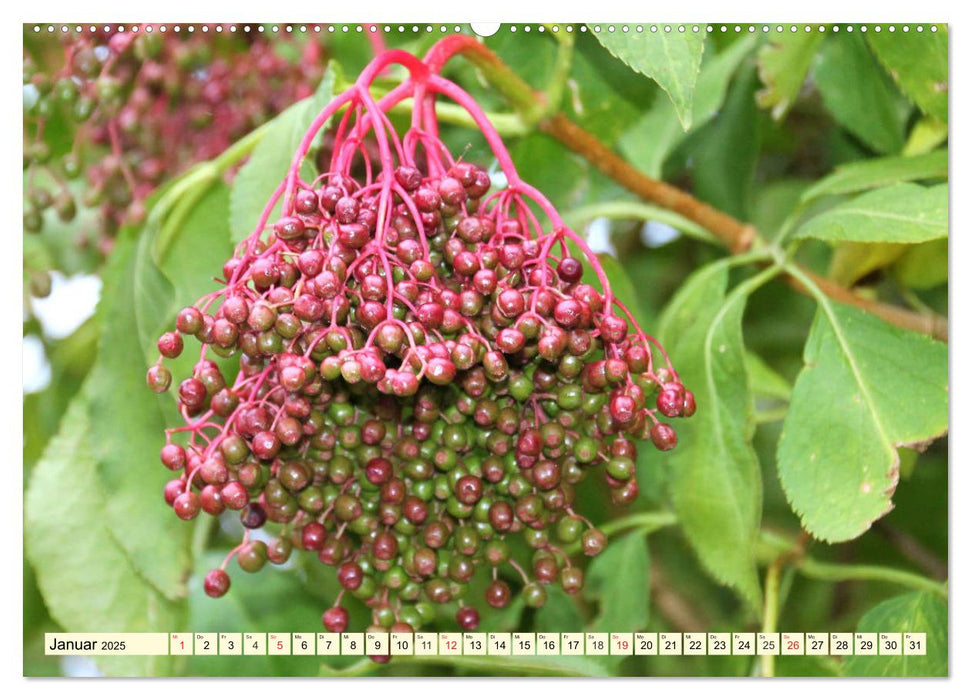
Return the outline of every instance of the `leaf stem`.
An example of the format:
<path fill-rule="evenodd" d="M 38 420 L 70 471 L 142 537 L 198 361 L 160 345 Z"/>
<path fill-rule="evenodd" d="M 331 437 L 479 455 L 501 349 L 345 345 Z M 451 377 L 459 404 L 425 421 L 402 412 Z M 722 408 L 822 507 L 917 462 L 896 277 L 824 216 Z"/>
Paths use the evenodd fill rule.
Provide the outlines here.
<path fill-rule="evenodd" d="M 939 582 L 914 573 L 888 567 L 872 565 L 837 564 L 822 562 L 806 556 L 797 565 L 797 569 L 805 576 L 819 580 L 830 581 L 860 580 L 883 581 L 896 584 L 916 590 L 930 592 L 947 599 L 949 594 L 946 582 Z"/>
<path fill-rule="evenodd" d="M 173 182 L 172 186 L 163 192 L 150 211 L 149 220 L 161 225 L 162 219 L 190 193 L 197 189 L 207 190 L 210 184 L 249 155 L 267 132 L 272 122 L 267 122 L 243 137 L 214 159 L 200 163 L 189 169 Z M 165 249 L 165 241 L 161 239 L 155 247 L 156 254 Z"/>
<path fill-rule="evenodd" d="M 677 524 L 677 516 L 671 511 L 663 510 L 638 513 L 610 521 L 602 526 L 601 529 L 608 537 L 628 529 L 638 529 L 648 533 L 656 531 Z"/>
<path fill-rule="evenodd" d="M 600 527 L 601 531 L 609 537 L 625 531 L 632 530 L 644 535 L 648 535 L 664 528 L 678 524 L 676 514 L 670 511 L 664 510 L 662 511 L 652 511 L 637 513 L 610 521 Z M 565 548 L 567 553 L 572 554 L 580 551 L 581 547 L 579 542 Z"/>
<path fill-rule="evenodd" d="M 768 634 L 775 633 L 778 625 L 779 607 L 779 596 L 780 578 L 783 556 L 776 558 L 768 568 L 765 577 L 765 590 L 763 612 L 763 621 L 762 632 Z M 775 656 L 771 654 L 762 654 L 760 658 L 760 676 L 765 677 L 774 677 L 774 662 Z"/>
<path fill-rule="evenodd" d="M 575 38 L 575 34 L 559 33 L 554 34 L 559 44 L 551 78 L 546 90 L 546 105 L 541 117 L 546 118 L 557 111 L 562 101 L 566 84 L 569 78 L 571 68 Z"/>
<path fill-rule="evenodd" d="M 485 112 L 488 118 L 502 136 L 524 136 L 530 131 L 529 126 L 525 124 L 519 114 L 510 114 L 490 112 Z M 441 122 L 477 129 L 475 122 L 469 114 L 459 106 L 448 103 L 436 104 L 436 114 Z M 396 105 L 390 110 L 394 113 L 411 114 L 414 107 L 414 99 L 407 98 Z"/>
<path fill-rule="evenodd" d="M 622 219 L 640 221 L 656 221 L 670 226 L 689 236 L 708 243 L 718 243 L 717 239 L 708 231 L 693 221 L 669 210 L 642 202 L 622 201 L 612 201 L 589 205 L 568 212 L 564 218 L 569 224 L 577 226 L 597 218 Z"/>
<path fill-rule="evenodd" d="M 898 585 L 915 590 L 933 593 L 947 600 L 948 596 L 948 586 L 946 582 L 937 581 L 915 573 L 885 566 L 861 564 L 847 564 L 823 562 L 806 555 L 801 555 L 792 559 L 792 564 L 799 573 L 808 578 L 825 581 L 846 581 L 850 580 L 871 581 L 881 581 Z M 781 554 L 792 550 L 794 542 L 780 535 L 763 531 L 759 543 L 760 559 L 773 561 Z"/>
<path fill-rule="evenodd" d="M 830 280 L 791 262 L 785 262 L 784 267 L 795 288 L 813 297 L 829 311 L 829 300 L 849 305 L 874 314 L 890 324 L 901 328 L 925 333 L 946 342 L 948 336 L 947 319 L 936 315 L 916 314 L 903 308 L 886 304 L 859 296 Z M 915 323 L 914 319 L 920 319 L 920 323 Z"/>

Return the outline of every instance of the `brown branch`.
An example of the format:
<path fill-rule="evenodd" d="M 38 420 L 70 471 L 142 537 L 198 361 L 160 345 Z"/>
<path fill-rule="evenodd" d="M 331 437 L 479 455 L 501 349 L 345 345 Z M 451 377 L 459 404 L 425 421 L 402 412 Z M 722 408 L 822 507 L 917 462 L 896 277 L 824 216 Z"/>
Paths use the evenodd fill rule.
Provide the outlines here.
<path fill-rule="evenodd" d="M 749 250 L 758 238 L 757 230 L 706 204 L 677 188 L 649 177 L 638 171 L 590 133 L 560 113 L 539 124 L 541 129 L 571 150 L 582 156 L 603 173 L 636 195 L 678 213 L 708 230 L 727 248 L 735 254 Z M 865 298 L 829 279 L 801 267 L 801 271 L 815 283 L 823 293 L 835 301 L 865 310 L 898 327 L 923 333 L 943 340 L 947 340 L 947 319 L 937 315 L 916 313 L 898 306 Z M 800 282 L 791 276 L 786 276 L 787 283 L 802 293 L 809 293 Z"/>
<path fill-rule="evenodd" d="M 804 268 L 800 268 L 820 289 L 827 296 L 837 302 L 850 305 L 873 314 L 897 327 L 922 333 L 946 342 L 948 338 L 948 321 L 946 317 L 931 313 L 921 313 L 913 312 L 898 306 L 881 302 L 863 297 L 829 279 Z M 808 292 L 799 281 L 791 276 L 787 276 L 787 282 L 794 288 L 803 293 Z"/>
<path fill-rule="evenodd" d="M 540 124 L 540 129 L 583 157 L 611 179 L 640 197 L 679 214 L 693 221 L 712 233 L 723 245 L 734 253 L 746 252 L 756 239 L 756 228 L 738 221 L 731 216 L 700 201 L 676 187 L 646 176 L 633 168 L 592 134 L 559 113 Z"/>
<path fill-rule="evenodd" d="M 529 121 L 538 120 L 539 129 L 559 141 L 566 147 L 581 156 L 599 170 L 637 196 L 677 213 L 707 229 L 732 253 L 740 253 L 751 249 L 760 236 L 754 227 L 708 205 L 680 189 L 647 176 L 634 168 L 595 136 L 559 112 L 543 119 L 545 100 L 483 44 L 469 37 L 452 40 L 437 61 L 442 65 L 450 55 L 461 53 L 480 69 L 487 80 Z M 947 319 L 938 315 L 918 313 L 893 305 L 865 298 L 831 280 L 800 267 L 801 271 L 816 283 L 822 292 L 835 301 L 865 310 L 900 328 L 920 332 L 947 341 Z M 787 282 L 801 293 L 810 293 L 799 281 L 786 275 Z"/>

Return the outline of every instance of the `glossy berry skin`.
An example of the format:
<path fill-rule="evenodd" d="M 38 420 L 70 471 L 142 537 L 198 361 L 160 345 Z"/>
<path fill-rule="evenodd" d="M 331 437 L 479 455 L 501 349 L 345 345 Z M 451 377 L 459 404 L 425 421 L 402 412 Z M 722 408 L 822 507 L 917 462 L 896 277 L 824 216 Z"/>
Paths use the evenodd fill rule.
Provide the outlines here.
<path fill-rule="evenodd" d="M 595 529 L 591 529 L 584 532 L 581 538 L 583 553 L 590 557 L 595 556 L 601 552 L 605 547 L 607 543 L 607 539 L 602 531 Z"/>
<path fill-rule="evenodd" d="M 335 606 L 325 611 L 322 616 L 322 622 L 325 629 L 332 633 L 343 633 L 347 628 L 349 620 L 349 614 L 347 610 L 340 606 Z"/>
<path fill-rule="evenodd" d="M 302 545 L 305 550 L 312 551 L 319 551 L 323 546 L 327 536 L 327 532 L 322 524 L 314 522 L 304 526 L 301 536 Z"/>
<path fill-rule="evenodd" d="M 352 563 L 345 563 L 338 568 L 337 578 L 339 583 L 348 590 L 353 591 L 358 589 L 362 585 L 364 573 L 359 565 Z"/>
<path fill-rule="evenodd" d="M 580 592 L 583 586 L 584 576 L 582 570 L 572 567 L 562 569 L 560 576 L 560 581 L 564 592 L 570 595 L 574 595 Z"/>
<path fill-rule="evenodd" d="M 186 463 L 186 455 L 185 450 L 180 446 L 171 443 L 162 448 L 160 456 L 161 462 L 169 469 L 174 471 L 182 469 Z"/>
<path fill-rule="evenodd" d="M 686 418 L 688 418 L 694 415 L 697 409 L 694 394 L 690 391 L 685 391 L 685 396 L 681 415 Z"/>
<path fill-rule="evenodd" d="M 560 278 L 566 282 L 572 284 L 581 280 L 583 273 L 583 264 L 578 259 L 571 257 L 564 257 L 559 263 L 557 267 L 557 273 Z"/>
<path fill-rule="evenodd" d="M 367 480 L 371 483 L 377 485 L 384 484 L 391 478 L 393 471 L 392 463 L 388 460 L 383 458 L 376 458 L 369 461 L 365 468 Z"/>
<path fill-rule="evenodd" d="M 526 585 L 523 589 L 522 593 L 523 599 L 527 606 L 534 608 L 539 608 L 544 606 L 547 600 L 547 595 L 544 587 L 538 583 L 533 582 Z"/>
<path fill-rule="evenodd" d="M 458 500 L 465 505 L 473 505 L 481 499 L 483 491 L 483 486 L 481 480 L 477 477 L 471 475 L 467 475 L 459 479 L 455 487 Z"/>
<path fill-rule="evenodd" d="M 206 594 L 213 598 L 218 598 L 224 596 L 228 591 L 230 587 L 230 579 L 227 573 L 221 569 L 213 569 L 206 574 L 204 581 L 204 589 Z"/>
<path fill-rule="evenodd" d="M 186 307 L 180 311 L 176 319 L 176 328 L 181 334 L 194 335 L 200 331 L 203 327 L 204 321 L 202 313 L 196 307 Z"/>
<path fill-rule="evenodd" d="M 492 608 L 503 608 L 507 606 L 510 600 L 511 592 L 508 585 L 502 581 L 498 580 L 490 583 L 486 590 L 486 601 Z"/>
<path fill-rule="evenodd" d="M 679 384 L 673 383 L 669 383 L 664 385 L 657 399 L 657 409 L 664 415 L 668 417 L 676 417 L 681 415 L 685 408 L 686 398 L 683 387 Z M 693 404 L 693 395 L 691 400 Z"/>
<path fill-rule="evenodd" d="M 167 368 L 157 365 L 148 368 L 146 379 L 146 383 L 153 392 L 158 393 L 164 393 L 169 387 L 172 379 L 171 374 Z"/>
<path fill-rule="evenodd" d="M 222 500 L 226 507 L 233 510 L 240 510 L 248 504 L 249 500 L 249 495 L 244 486 L 238 481 L 231 481 L 222 486 L 221 493 Z"/>
<path fill-rule="evenodd" d="M 159 353 L 164 357 L 169 358 L 174 358 L 179 356 L 183 349 L 183 342 L 180 333 L 171 332 L 163 334 L 159 339 L 158 344 Z"/>
<path fill-rule="evenodd" d="M 290 541 L 286 539 L 278 539 L 269 545 L 267 549 L 267 558 L 274 564 L 280 565 L 286 563 L 289 559 L 292 552 L 292 545 Z"/>
<path fill-rule="evenodd" d="M 659 450 L 665 451 L 673 449 L 677 443 L 677 436 L 675 431 L 670 425 L 663 423 L 658 423 L 651 427 L 650 436 L 653 443 Z"/>
<path fill-rule="evenodd" d="M 192 377 L 184 380 L 179 387 L 179 398 L 184 405 L 191 410 L 200 408 L 203 406 L 206 396 L 206 389 L 203 383 L 197 378 Z"/>
<path fill-rule="evenodd" d="M 185 482 L 180 479 L 175 479 L 168 482 L 164 488 L 164 492 L 163 493 L 165 502 L 170 506 L 174 506 L 175 499 L 186 491 L 186 487 Z"/>
<path fill-rule="evenodd" d="M 456 614 L 456 621 L 461 629 L 468 631 L 473 631 L 479 626 L 479 615 L 476 609 L 469 606 L 466 606 L 459 609 Z"/>
<path fill-rule="evenodd" d="M 185 492 L 174 499 L 173 507 L 178 517 L 184 520 L 189 520 L 193 519 L 198 515 L 201 508 L 201 504 L 198 496 L 192 492 Z"/>
<path fill-rule="evenodd" d="M 266 519 L 266 514 L 264 509 L 259 504 L 251 503 L 244 507 L 240 515 L 240 519 L 244 527 L 248 529 L 256 529 L 262 526 Z"/>

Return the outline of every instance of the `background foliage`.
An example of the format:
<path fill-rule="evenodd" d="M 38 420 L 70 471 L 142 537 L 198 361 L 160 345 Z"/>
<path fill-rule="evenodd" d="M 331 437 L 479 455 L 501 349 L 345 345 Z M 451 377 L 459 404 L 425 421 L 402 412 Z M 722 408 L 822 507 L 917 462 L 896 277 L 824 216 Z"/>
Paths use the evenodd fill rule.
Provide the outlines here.
<path fill-rule="evenodd" d="M 399 660 L 380 668 L 367 660 L 263 656 L 241 665 L 220 657 L 97 659 L 99 672 L 128 675 L 292 674 L 869 675 L 941 675 L 947 673 L 947 345 L 832 298 L 806 270 L 853 289 L 860 299 L 890 304 L 927 318 L 947 315 L 947 31 L 850 32 L 847 27 L 759 33 L 565 32 L 521 25 L 484 40 L 513 71 L 546 97 L 534 110 L 518 111 L 465 60 L 447 70 L 489 110 L 525 179 L 543 190 L 571 224 L 599 241 L 612 282 L 632 303 L 644 327 L 658 334 L 698 401 L 698 415 L 684 424 L 674 453 L 643 450 L 637 470 L 642 493 L 633 508 L 615 512 L 598 486 L 583 490 L 581 507 L 611 536 L 611 545 L 587 569 L 588 587 L 576 599 L 553 590 L 546 608 L 527 612 L 519 604 L 483 614 L 482 630 L 927 631 L 928 657 L 778 657 L 533 658 L 502 662 L 469 657 Z M 166 476 L 157 459 L 165 424 L 175 413 L 171 395 L 153 395 L 142 387 L 156 338 L 182 304 L 203 294 L 283 173 L 303 124 L 373 55 L 365 36 L 353 32 L 322 35 L 331 66 L 317 94 L 293 107 L 213 161 L 199 165 L 154 193 L 144 227 L 123 229 L 104 268 L 73 250 L 66 226 L 48 220 L 42 238 L 25 241 L 25 256 L 54 261 L 67 274 L 97 272 L 105 283 L 97 313 L 68 338 L 51 339 L 30 315 L 23 332 L 42 339 L 53 374 L 46 388 L 24 396 L 25 543 L 24 674 L 58 674 L 63 669 L 39 647 L 45 631 L 314 631 L 338 588 L 332 572 L 309 560 L 238 577 L 225 599 L 202 595 L 201 577 L 228 539 L 230 524 L 184 523 L 173 518 L 160 497 Z M 596 136 L 643 174 L 669 182 L 758 229 L 752 250 L 732 256 L 702 224 L 639 199 L 539 128 L 557 110 Z M 469 160 L 487 162 L 482 137 L 443 111 L 446 144 Z M 439 34 L 389 33 L 388 43 L 421 53 Z"/>

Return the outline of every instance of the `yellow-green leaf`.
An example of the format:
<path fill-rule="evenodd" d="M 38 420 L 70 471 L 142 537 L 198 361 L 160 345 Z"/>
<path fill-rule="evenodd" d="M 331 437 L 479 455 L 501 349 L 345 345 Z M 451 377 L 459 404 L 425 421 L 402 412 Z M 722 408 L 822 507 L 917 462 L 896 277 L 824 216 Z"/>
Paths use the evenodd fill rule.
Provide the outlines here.
<path fill-rule="evenodd" d="M 180 627 L 184 620 L 185 604 L 168 601 L 160 592 L 140 575 L 105 525 L 106 502 L 99 485 L 95 458 L 91 446 L 90 428 L 95 418 L 90 415 L 86 392 L 83 388 L 65 414 L 59 433 L 53 438 L 33 471 L 30 486 L 25 496 L 25 547 L 49 612 L 62 628 L 71 632 L 169 632 Z M 172 666 L 167 657 L 116 656 L 98 658 L 98 668 L 112 675 L 154 675 L 166 673 Z"/>
<path fill-rule="evenodd" d="M 817 49 L 825 34 L 816 31 L 800 32 L 774 35 L 768 44 L 760 50 L 758 59 L 759 77 L 765 87 L 756 95 L 759 106 L 770 109 L 773 119 L 781 120 L 789 110 L 801 91 Z"/>
<path fill-rule="evenodd" d="M 845 286 L 851 286 L 859 280 L 872 272 L 889 266 L 899 259 L 910 246 L 904 244 L 886 243 L 863 243 L 848 241 L 837 244 L 830 266 L 829 275 L 835 281 Z"/>
<path fill-rule="evenodd" d="M 874 59 L 861 34 L 840 34 L 831 36 L 822 46 L 813 73 L 813 77 L 827 110 L 838 123 L 872 149 L 881 153 L 897 153 L 904 145 L 904 128 L 909 106 L 900 96 L 892 82 Z"/>
<path fill-rule="evenodd" d="M 949 252 L 947 239 L 939 239 L 908 247 L 906 252 L 893 267 L 893 272 L 898 281 L 908 287 L 915 289 L 926 289 L 946 283 L 948 279 L 948 266 Z"/>
<path fill-rule="evenodd" d="M 755 430 L 753 398 L 749 389 L 741 322 L 751 285 L 745 285 L 726 296 L 729 266 L 722 261 L 696 271 L 672 301 L 662 318 L 660 335 L 684 384 L 695 394 L 698 410 L 691 419 L 675 423 L 680 442 L 669 457 L 669 489 L 681 526 L 703 565 L 717 581 L 733 587 L 753 610 L 760 608 L 761 590 L 755 565 L 755 545 L 761 518 L 762 484 L 758 458 L 750 442 Z"/>
<path fill-rule="evenodd" d="M 669 32 L 664 31 L 639 33 L 602 30 L 593 34 L 607 50 L 635 71 L 652 79 L 667 93 L 675 107 L 683 129 L 687 132 L 692 123 L 694 92 L 698 79 L 704 45 L 705 35 L 704 31 L 692 32 L 689 26 L 679 31 L 673 26 Z"/>
<path fill-rule="evenodd" d="M 778 446 L 778 473 L 787 498 L 806 529 L 821 541 L 844 541 L 858 536 L 892 508 L 891 498 L 898 482 L 898 447 L 921 444 L 945 433 L 948 423 L 948 346 L 920 334 L 899 330 L 870 314 L 823 299 L 804 349 L 805 366 L 796 382 Z"/>
<path fill-rule="evenodd" d="M 803 193 L 801 201 L 806 202 L 824 195 L 845 194 L 912 181 L 939 179 L 946 179 L 948 175 L 948 154 L 946 150 L 938 150 L 926 154 L 907 156 L 892 156 L 853 162 L 837 167 L 832 174 L 817 182 Z"/>
<path fill-rule="evenodd" d="M 658 99 L 651 106 L 620 138 L 618 147 L 631 164 L 652 177 L 659 177 L 666 157 L 688 136 L 681 127 L 677 110 L 670 100 Z M 716 55 L 706 54 L 702 64 L 696 87 L 691 123 L 693 134 L 716 115 L 724 102 L 729 85 L 739 66 L 755 45 L 755 37 L 743 37 Z"/>
<path fill-rule="evenodd" d="M 914 653 L 915 649 L 909 648 L 917 641 L 901 639 L 901 647 L 896 654 L 855 655 L 848 658 L 844 667 L 844 676 L 891 677 L 942 677 L 948 675 L 948 607 L 946 601 L 931 593 L 922 592 L 903 595 L 884 601 L 866 613 L 861 619 L 857 627 L 857 633 L 898 633 L 903 635 L 909 632 L 926 634 L 926 646 L 923 654 Z"/>
<path fill-rule="evenodd" d="M 948 189 L 946 184 L 924 187 L 909 182 L 868 192 L 838 205 L 808 220 L 796 233 L 796 238 L 815 238 L 827 241 L 855 241 L 859 242 L 916 243 L 946 237 L 948 233 Z"/>
<path fill-rule="evenodd" d="M 924 25 L 924 32 L 911 31 L 906 33 L 899 31 L 890 33 L 885 26 L 881 32 L 867 32 L 867 41 L 880 61 L 900 87 L 923 112 L 946 123 L 948 119 L 948 31 L 946 25 Z"/>
<path fill-rule="evenodd" d="M 649 621 L 650 584 L 649 575 L 650 559 L 645 535 L 640 532 L 633 532 L 609 543 L 606 549 L 594 559 L 588 568 L 584 588 L 584 598 L 599 602 L 599 613 L 593 624 L 593 629 L 602 632 L 610 632 L 620 629 L 636 631 L 646 629 Z M 623 576 L 617 576 L 618 571 L 623 571 Z"/>

